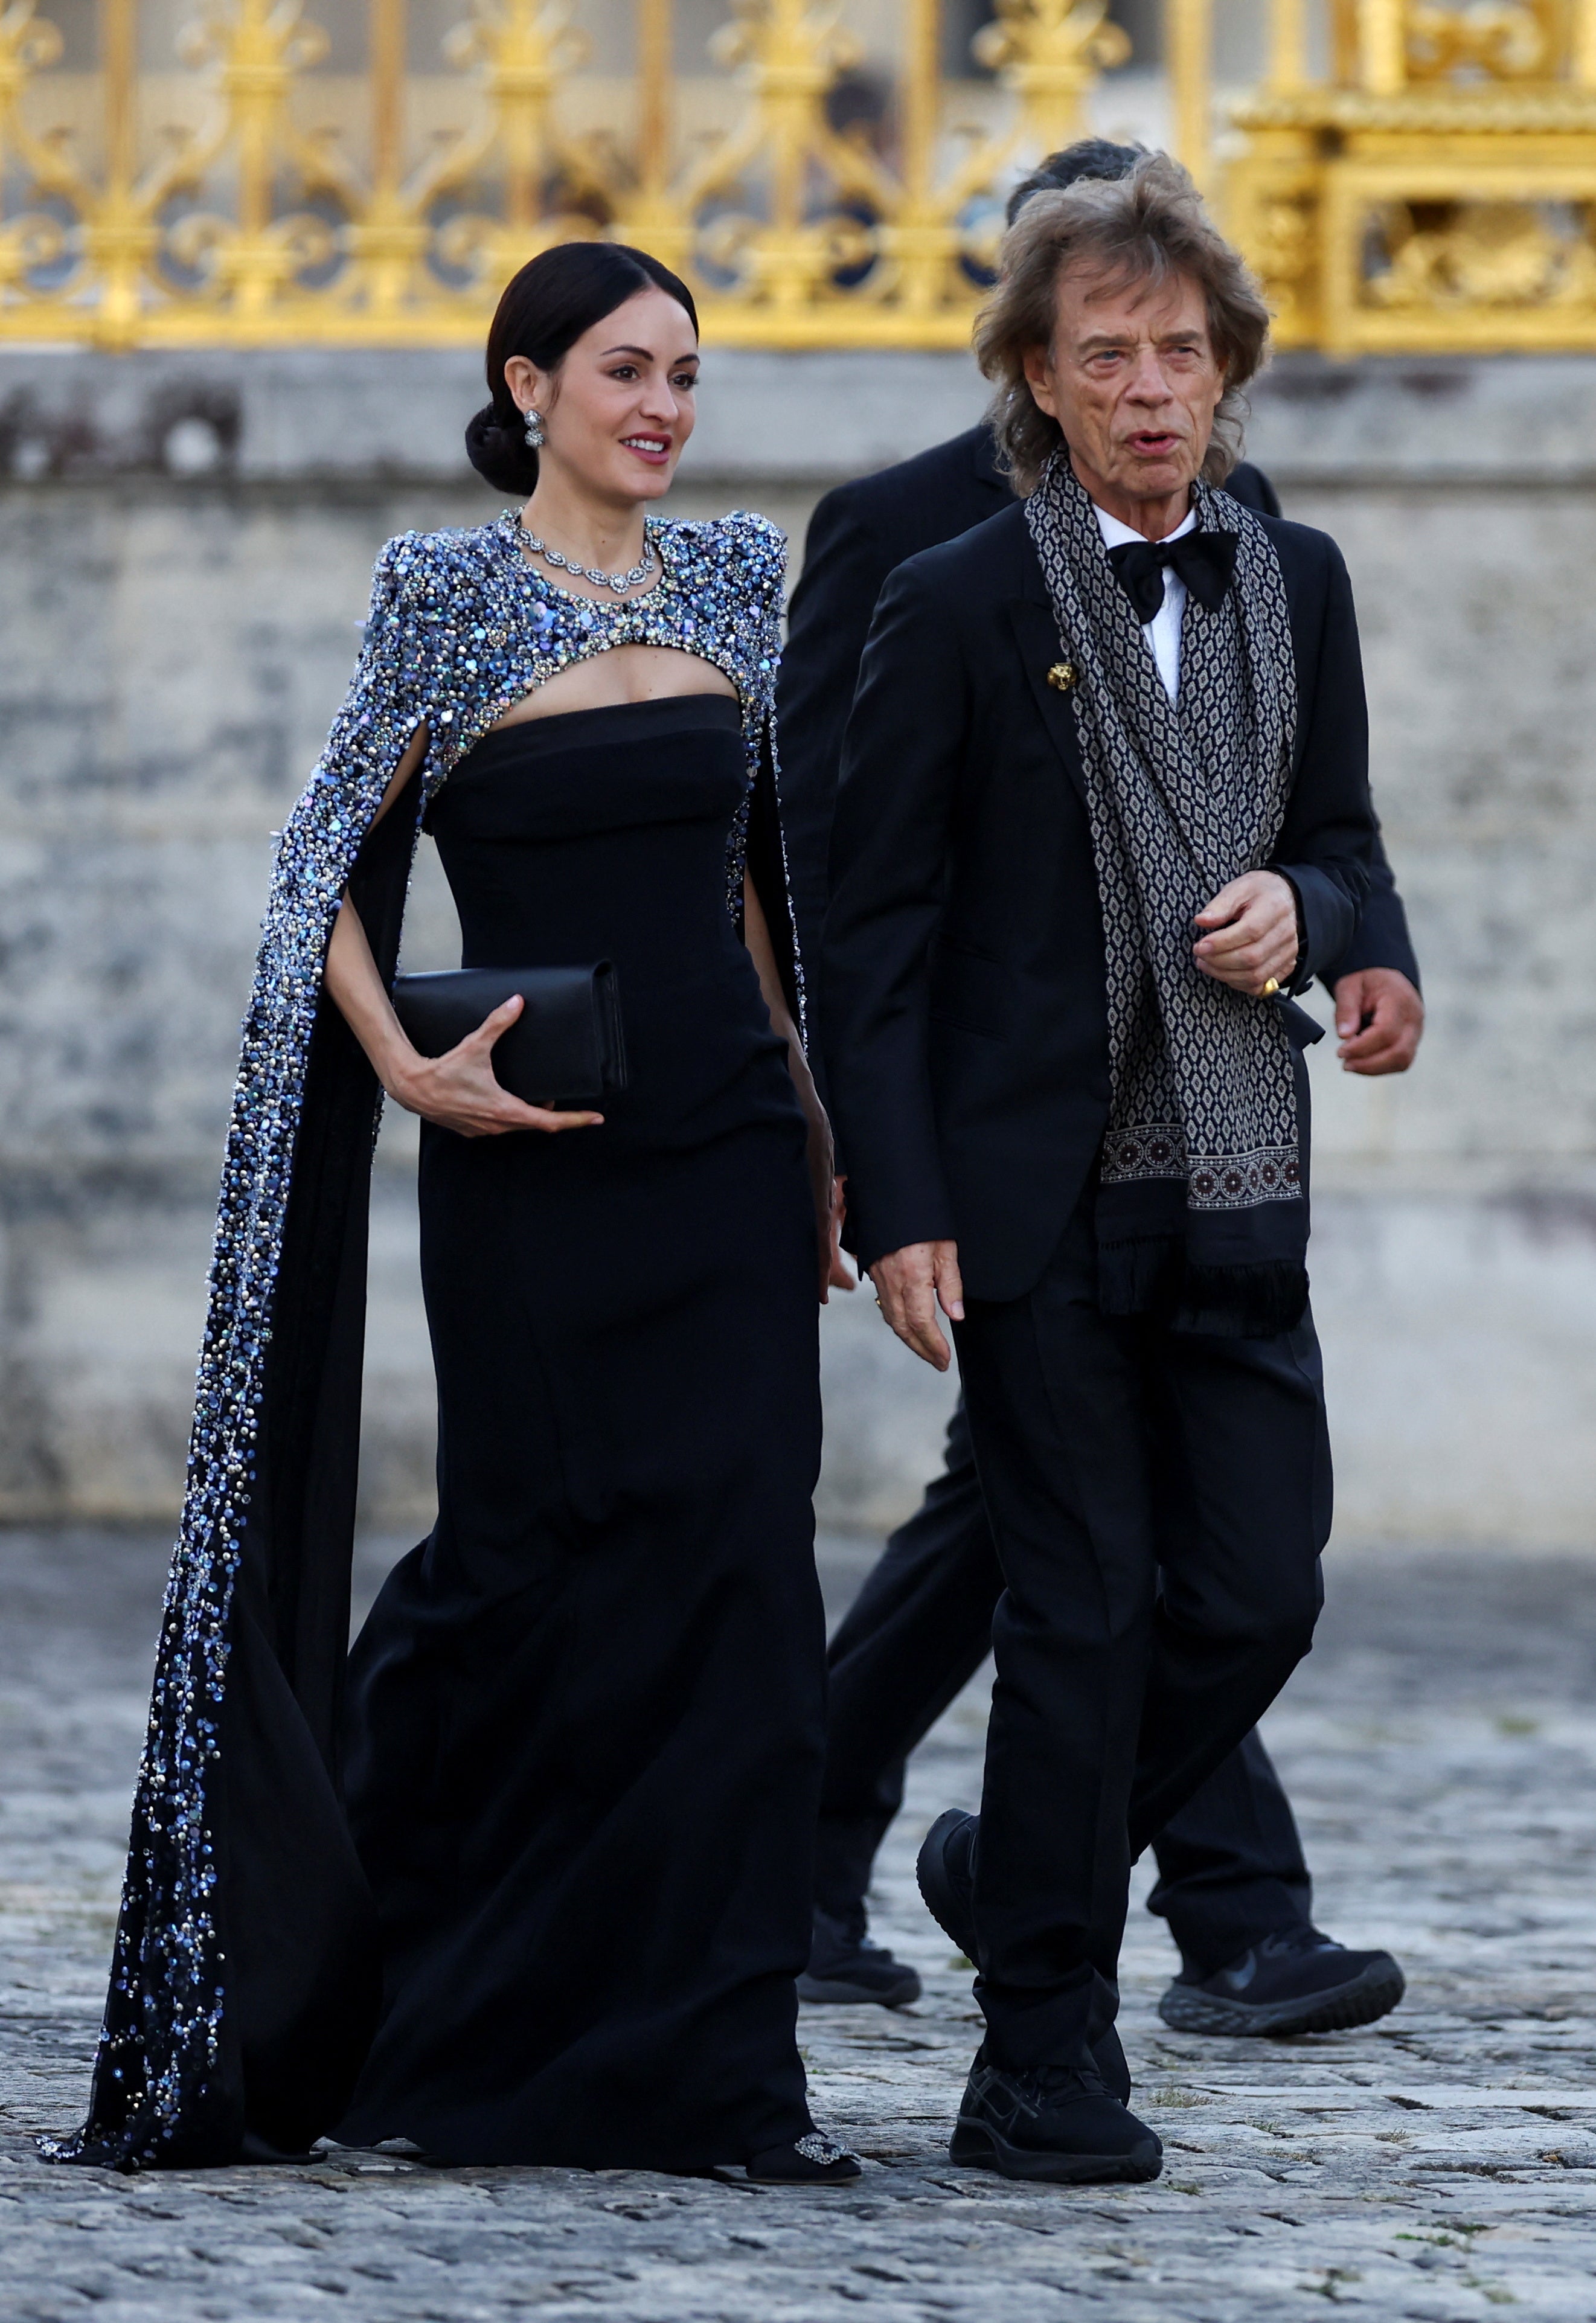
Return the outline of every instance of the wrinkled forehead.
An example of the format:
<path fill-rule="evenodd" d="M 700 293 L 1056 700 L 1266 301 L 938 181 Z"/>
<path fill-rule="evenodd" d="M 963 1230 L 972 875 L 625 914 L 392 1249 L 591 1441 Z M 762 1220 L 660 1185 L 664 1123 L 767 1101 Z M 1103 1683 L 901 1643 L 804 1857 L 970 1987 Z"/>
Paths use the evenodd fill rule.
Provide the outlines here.
<path fill-rule="evenodd" d="M 1156 341 L 1170 334 L 1199 331 L 1206 341 L 1209 337 L 1207 303 L 1202 287 L 1192 277 L 1169 266 L 1152 271 L 1128 262 L 1083 256 L 1064 262 L 1055 280 L 1055 332 L 1071 341 L 1106 337 Z"/>

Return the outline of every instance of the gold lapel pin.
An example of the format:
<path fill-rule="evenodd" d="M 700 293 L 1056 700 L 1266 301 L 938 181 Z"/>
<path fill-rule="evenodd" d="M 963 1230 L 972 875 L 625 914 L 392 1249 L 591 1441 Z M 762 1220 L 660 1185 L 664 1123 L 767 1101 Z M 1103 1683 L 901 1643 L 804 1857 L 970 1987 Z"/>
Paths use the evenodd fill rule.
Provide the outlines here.
<path fill-rule="evenodd" d="M 1067 693 L 1074 688 L 1078 681 L 1078 674 L 1074 665 L 1067 661 L 1060 661 L 1050 666 L 1047 673 L 1047 681 L 1050 686 L 1061 693 Z"/>

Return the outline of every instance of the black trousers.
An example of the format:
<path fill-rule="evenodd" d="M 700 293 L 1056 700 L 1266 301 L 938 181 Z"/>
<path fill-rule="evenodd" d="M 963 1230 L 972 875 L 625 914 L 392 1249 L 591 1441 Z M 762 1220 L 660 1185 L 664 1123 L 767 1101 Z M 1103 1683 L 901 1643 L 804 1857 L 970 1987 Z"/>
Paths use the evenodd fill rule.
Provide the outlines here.
<path fill-rule="evenodd" d="M 1096 1244 L 1089 1198 L 1076 1211 L 1041 1281 L 1023 1299 L 970 1303 L 957 1336 L 974 1451 L 1004 1584 L 992 1629 L 996 1676 L 987 1742 L 975 1903 L 987 2054 L 1004 2069 L 1082 2060 L 1113 2021 L 1130 1862 L 1242 1741 L 1308 1648 L 1322 1598 L 1319 1556 L 1330 1527 L 1330 1473 L 1318 1349 L 1311 1325 L 1261 1341 L 1176 1333 L 1148 1318 L 1105 1318 L 1096 1305 Z"/>
<path fill-rule="evenodd" d="M 994 1613 L 1004 1585 L 961 1400 L 949 1424 L 944 1467 L 913 1517 L 893 1533 L 830 1645 L 827 1760 L 817 1851 L 816 1901 L 824 1910 L 844 1916 L 865 1897 L 880 1843 L 902 1806 L 907 1758 L 990 1652 Z M 1254 1730 L 1151 1841 L 1160 1876 L 1148 1899 L 1148 1909 L 1166 1918 L 1187 1967 L 1204 1976 L 1235 1959 L 1262 1936 L 1310 1921 L 1312 1885 L 1290 1805 L 1260 1736 Z"/>

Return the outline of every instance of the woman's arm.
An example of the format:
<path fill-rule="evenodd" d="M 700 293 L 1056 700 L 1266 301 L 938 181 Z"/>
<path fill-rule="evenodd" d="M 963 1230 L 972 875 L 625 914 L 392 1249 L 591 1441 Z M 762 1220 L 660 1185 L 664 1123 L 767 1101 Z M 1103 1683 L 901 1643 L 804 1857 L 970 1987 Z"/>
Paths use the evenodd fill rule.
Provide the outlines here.
<path fill-rule="evenodd" d="M 820 1299 L 826 1304 L 830 1287 L 852 1290 L 857 1285 L 840 1253 L 839 1237 L 843 1211 L 842 1187 L 835 1173 L 831 1132 L 781 985 L 769 930 L 752 877 L 744 874 L 744 935 L 775 1032 L 786 1042 L 790 1073 L 809 1126 L 808 1155 L 820 1243 Z"/>
<path fill-rule="evenodd" d="M 324 970 L 325 987 L 347 1021 L 387 1092 L 401 1106 L 467 1137 L 491 1135 L 528 1128 L 552 1132 L 602 1123 L 596 1112 L 558 1113 L 526 1105 L 500 1086 L 491 1070 L 492 1044 L 522 1011 L 522 999 L 514 996 L 492 1013 L 476 1032 L 442 1057 L 428 1060 L 416 1051 L 402 1029 L 377 968 L 359 914 L 345 891 L 330 941 Z M 428 736 L 423 726 L 412 739 L 371 822 L 374 829 L 404 791 L 425 754 Z"/>

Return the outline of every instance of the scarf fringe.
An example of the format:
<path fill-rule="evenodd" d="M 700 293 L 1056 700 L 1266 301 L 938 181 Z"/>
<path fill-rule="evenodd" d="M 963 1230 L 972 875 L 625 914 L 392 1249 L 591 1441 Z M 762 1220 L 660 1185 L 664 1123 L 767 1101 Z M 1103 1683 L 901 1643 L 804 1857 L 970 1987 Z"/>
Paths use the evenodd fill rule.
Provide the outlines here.
<path fill-rule="evenodd" d="M 1169 1327 L 1178 1331 L 1243 1337 L 1274 1337 L 1300 1325 L 1308 1306 L 1309 1284 L 1306 1266 L 1296 1261 L 1274 1260 L 1232 1266 L 1184 1265 L 1181 1296 Z"/>
<path fill-rule="evenodd" d="M 1098 1307 L 1106 1316 L 1150 1315 L 1173 1331 L 1227 1337 L 1267 1338 L 1290 1331 L 1301 1323 L 1308 1304 L 1309 1282 L 1306 1267 L 1296 1260 L 1278 1259 L 1228 1265 L 1194 1263 L 1179 1240 L 1159 1237 L 1102 1244 L 1098 1254 Z"/>

